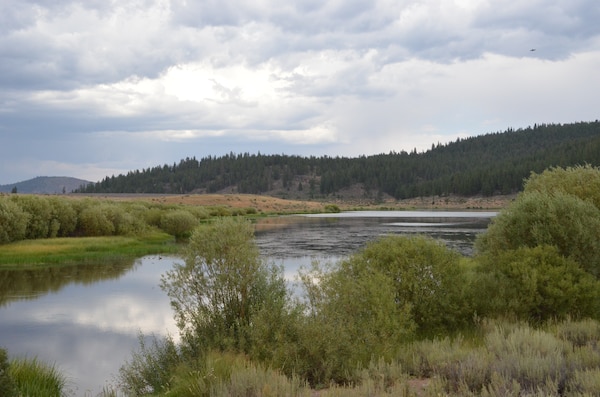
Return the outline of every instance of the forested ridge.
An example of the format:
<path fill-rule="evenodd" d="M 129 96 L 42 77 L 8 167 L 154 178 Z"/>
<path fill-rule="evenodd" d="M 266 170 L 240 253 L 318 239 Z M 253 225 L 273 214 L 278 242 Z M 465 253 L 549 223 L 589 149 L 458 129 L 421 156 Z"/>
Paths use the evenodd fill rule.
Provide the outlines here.
<path fill-rule="evenodd" d="M 267 194 L 288 198 L 306 197 L 311 198 L 334 196 L 343 190 L 360 184 L 365 194 L 376 198 L 386 194 L 397 199 L 436 195 L 486 196 L 515 193 L 522 189 L 523 181 L 532 171 L 538 173 L 549 167 L 562 167 L 585 164 L 600 166 L 600 121 L 582 122 L 567 124 L 544 124 L 462 139 L 446 144 L 432 145 L 431 149 L 424 152 L 397 152 L 352 158 L 323 156 L 304 157 L 292 155 L 237 154 L 233 153 L 219 157 L 209 156 L 198 160 L 194 157 L 184 159 L 177 163 L 133 171 L 123 175 L 107 177 L 100 182 L 81 187 L 77 192 L 90 193 L 214 193 L 224 191 L 240 193 Z"/>

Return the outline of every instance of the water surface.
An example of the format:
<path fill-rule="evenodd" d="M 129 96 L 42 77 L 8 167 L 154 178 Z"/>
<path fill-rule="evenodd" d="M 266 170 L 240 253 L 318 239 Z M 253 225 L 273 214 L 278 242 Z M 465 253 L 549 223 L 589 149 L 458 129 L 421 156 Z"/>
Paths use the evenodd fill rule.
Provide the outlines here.
<path fill-rule="evenodd" d="M 465 255 L 473 255 L 473 243 L 477 235 L 485 230 L 491 218 L 495 216 L 497 212 L 481 211 L 353 211 L 334 214 L 311 214 L 299 216 L 285 216 L 260 220 L 257 226 L 257 242 L 264 255 L 274 258 L 294 258 L 312 256 L 343 257 L 357 251 L 367 243 L 382 236 L 394 234 L 407 235 L 423 234 L 443 241 L 450 248 L 458 251 Z"/>
<path fill-rule="evenodd" d="M 0 271 L 2 290 L 0 313 L 0 345 L 8 350 L 10 356 L 36 358 L 54 364 L 68 376 L 72 394 L 78 396 L 88 395 L 95 396 L 106 384 L 114 384 L 114 376 L 123 362 L 131 357 L 132 350 L 138 346 L 138 333 L 164 335 L 170 333 L 175 335 L 177 331 L 168 299 L 158 286 L 160 275 L 170 268 L 176 258 L 149 256 L 128 264 L 108 265 L 81 265 L 40 270 L 12 271 Z"/>

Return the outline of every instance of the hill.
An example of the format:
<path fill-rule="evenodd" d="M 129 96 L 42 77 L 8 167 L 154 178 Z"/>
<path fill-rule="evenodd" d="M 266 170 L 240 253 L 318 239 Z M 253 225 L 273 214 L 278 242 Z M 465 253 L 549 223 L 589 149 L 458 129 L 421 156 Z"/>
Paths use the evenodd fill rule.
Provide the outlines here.
<path fill-rule="evenodd" d="M 600 165 L 600 122 L 596 121 L 567 124 L 544 124 L 522 129 L 504 131 L 463 139 L 443 145 L 432 145 L 430 150 L 419 153 L 415 150 L 410 153 L 403 151 L 355 158 L 339 157 L 306 157 L 282 155 L 240 154 L 231 153 L 221 157 L 187 158 L 177 163 L 130 172 L 126 175 L 113 176 L 79 190 L 84 193 L 158 193 L 165 194 L 212 193 L 238 193 L 261 194 L 290 199 L 364 199 L 381 202 L 390 199 L 400 200 L 418 197 L 439 196 L 486 196 L 514 194 L 521 189 L 523 180 L 532 172 L 540 172 L 549 167 L 556 166 L 562 167 L 588 163 L 596 166 Z"/>
<path fill-rule="evenodd" d="M 38 177 L 28 180 L 5 185 L 0 185 L 0 192 L 8 193 L 13 191 L 16 188 L 17 193 L 53 194 L 57 194 L 70 193 L 84 185 L 91 183 L 85 180 L 69 177 L 51 177 L 45 176 L 43 177 Z"/>

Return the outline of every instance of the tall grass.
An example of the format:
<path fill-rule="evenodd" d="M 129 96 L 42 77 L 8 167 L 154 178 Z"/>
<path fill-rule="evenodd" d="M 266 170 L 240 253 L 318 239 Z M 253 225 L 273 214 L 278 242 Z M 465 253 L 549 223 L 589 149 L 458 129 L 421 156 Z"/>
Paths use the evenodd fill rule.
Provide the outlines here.
<path fill-rule="evenodd" d="M 67 379 L 54 365 L 47 364 L 36 359 L 17 358 L 10 361 L 9 373 L 16 385 L 19 397 L 60 397 L 66 395 Z"/>

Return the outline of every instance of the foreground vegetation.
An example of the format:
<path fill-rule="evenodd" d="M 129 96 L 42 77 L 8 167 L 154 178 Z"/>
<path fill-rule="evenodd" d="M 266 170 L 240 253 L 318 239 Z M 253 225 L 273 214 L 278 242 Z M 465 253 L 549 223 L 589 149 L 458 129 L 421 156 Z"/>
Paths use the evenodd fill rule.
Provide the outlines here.
<path fill-rule="evenodd" d="M 600 390 L 600 169 L 583 166 L 570 168 L 555 168 L 529 176 L 522 194 L 493 220 L 487 231 L 477 239 L 475 257 L 465 258 L 429 237 L 387 236 L 371 243 L 348 259 L 332 264 L 316 264 L 300 272 L 298 279 L 303 295 L 291 295 L 280 268 L 261 260 L 253 238 L 253 225 L 242 218 L 219 218 L 193 229 L 183 253 L 185 261 L 163 275 L 160 286 L 170 298 L 181 337 L 177 344 L 170 338 L 140 339 L 140 347 L 120 369 L 118 384 L 104 395 L 159 396 L 312 396 L 316 391 L 321 396 L 599 396 Z"/>
<path fill-rule="evenodd" d="M 36 359 L 29 359 L 19 358 L 8 361 L 7 354 L 4 349 L 0 349 L 0 396 L 5 397 L 27 397 L 31 396 L 48 397 L 59 397 L 65 394 L 67 386 L 67 380 L 65 376 L 58 371 L 55 367 L 39 361 Z"/>

